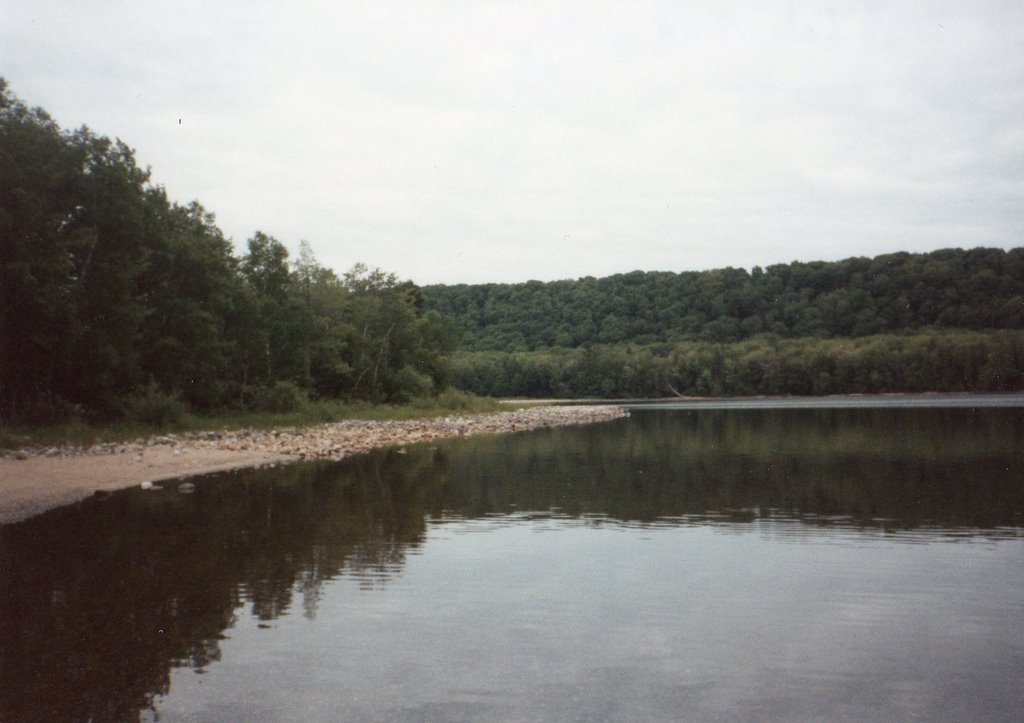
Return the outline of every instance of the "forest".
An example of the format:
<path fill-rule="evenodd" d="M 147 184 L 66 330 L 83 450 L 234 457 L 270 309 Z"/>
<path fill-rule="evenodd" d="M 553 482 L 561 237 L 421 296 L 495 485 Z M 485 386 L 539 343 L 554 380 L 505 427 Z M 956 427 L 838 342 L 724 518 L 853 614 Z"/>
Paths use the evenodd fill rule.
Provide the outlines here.
<path fill-rule="evenodd" d="M 747 270 L 730 268 L 700 272 L 635 272 L 607 277 L 541 283 L 428 286 L 422 289 L 426 307 L 454 319 L 463 344 L 453 360 L 453 383 L 477 394 L 536 397 L 654 397 L 678 395 L 822 394 L 943 391 L 1003 391 L 1024 389 L 1024 248 L 1009 249 L 945 249 L 925 254 L 901 253 L 831 262 L 791 263 Z"/>
<path fill-rule="evenodd" d="M 922 254 L 898 253 L 876 257 L 694 272 L 640 272 L 564 281 L 418 287 L 387 272 L 358 265 L 341 275 L 321 265 L 304 240 L 293 259 L 283 242 L 256 230 L 240 256 L 200 203 L 178 204 L 137 164 L 131 147 L 83 128 L 63 131 L 43 109 L 27 107 L 0 78 L 0 422 L 46 424 L 68 420 L 162 419 L 168 410 L 240 410 L 289 411 L 312 399 L 393 403 L 433 394 L 450 387 L 488 396 L 594 397 L 1024 390 L 1024 249 L 948 249 Z"/>
<path fill-rule="evenodd" d="M 928 392 L 999 392 L 1024 390 L 1024 331 L 983 332 L 962 330 L 876 335 L 854 338 L 783 338 L 761 336 L 729 344 L 701 341 L 638 345 L 589 345 L 575 349 L 559 348 L 521 352 L 457 352 L 452 359 L 452 384 L 477 394 L 507 397 L 559 398 L 646 398 L 674 396 L 818 395 L 859 393 Z"/>
<path fill-rule="evenodd" d="M 287 410 L 312 397 L 393 402 L 431 393 L 448 385 L 447 355 L 456 342 L 449 323 L 436 312 L 424 310 L 418 287 L 387 272 L 358 265 L 341 276 L 319 264 L 307 242 L 293 259 L 281 241 L 257 231 L 239 258 L 210 213 L 197 202 L 179 206 L 137 163 L 131 147 L 88 130 L 63 131 L 44 110 L 26 106 L 0 78 L 0 421 L 50 423 L 72 418 L 96 420 L 154 416 L 176 406 L 193 410 L 234 409 Z"/>
<path fill-rule="evenodd" d="M 425 306 L 455 319 L 464 351 L 521 351 L 601 345 L 700 342 L 729 343 L 764 335 L 782 338 L 846 338 L 920 330 L 953 329 L 983 330 L 1024 329 L 1024 247 L 1010 250 L 978 248 L 967 250 L 949 249 L 923 254 L 900 253 L 832 262 L 797 262 L 747 270 L 730 268 L 699 272 L 634 272 L 597 279 L 592 277 L 543 283 L 423 286 Z"/>

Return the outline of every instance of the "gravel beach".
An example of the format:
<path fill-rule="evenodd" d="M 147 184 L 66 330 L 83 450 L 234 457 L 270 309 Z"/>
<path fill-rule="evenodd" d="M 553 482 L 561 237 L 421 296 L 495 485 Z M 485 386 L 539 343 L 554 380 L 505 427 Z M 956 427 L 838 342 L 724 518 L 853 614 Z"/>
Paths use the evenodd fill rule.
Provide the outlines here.
<path fill-rule="evenodd" d="M 0 461 L 0 525 L 25 519 L 50 509 L 120 488 L 236 468 L 261 466 L 316 459 L 339 459 L 380 447 L 397 446 L 456 436 L 523 431 L 537 428 L 601 422 L 629 415 L 625 409 L 612 406 L 547 406 L 495 413 L 394 421 L 350 420 L 310 427 L 267 430 L 215 431 L 153 437 L 128 443 L 102 444 L 87 448 L 73 447 L 33 448 L 7 451 Z"/>

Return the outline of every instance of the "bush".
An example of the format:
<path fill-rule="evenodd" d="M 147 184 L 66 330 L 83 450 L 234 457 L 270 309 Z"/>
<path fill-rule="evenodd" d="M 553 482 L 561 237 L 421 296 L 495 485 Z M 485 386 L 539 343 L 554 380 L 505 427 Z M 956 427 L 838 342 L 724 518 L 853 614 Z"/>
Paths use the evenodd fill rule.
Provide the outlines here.
<path fill-rule="evenodd" d="M 434 383 L 430 377 L 417 371 L 410 366 L 405 366 L 394 373 L 392 381 L 394 390 L 392 396 L 394 401 L 406 401 L 413 398 L 429 395 L 433 391 Z"/>
<path fill-rule="evenodd" d="M 164 427 L 182 422 L 188 412 L 186 404 L 179 399 L 177 395 L 165 393 L 154 386 L 149 386 L 142 393 L 129 398 L 126 404 L 126 416 L 131 420 L 160 427 Z"/>
<path fill-rule="evenodd" d="M 491 398 L 478 396 L 472 393 L 449 387 L 440 392 L 435 396 L 423 396 L 412 399 L 408 404 L 409 409 L 432 414 L 457 413 L 480 413 L 506 410 L 516 408 L 509 406 Z"/>
<path fill-rule="evenodd" d="M 83 416 L 83 408 L 79 405 L 71 403 L 59 397 L 48 398 L 43 395 L 37 395 L 28 403 L 24 405 L 16 421 L 33 424 L 52 424 L 72 423 L 80 421 Z"/>
<path fill-rule="evenodd" d="M 472 394 L 453 388 L 448 388 L 437 395 L 437 406 L 444 409 L 455 410 L 469 410 L 475 408 L 481 402 L 480 398 Z"/>
<path fill-rule="evenodd" d="M 258 390 L 255 394 L 251 404 L 253 409 L 261 411 L 277 413 L 304 411 L 308 403 L 308 397 L 306 391 L 293 382 L 287 381 L 277 381 L 271 387 Z"/>
<path fill-rule="evenodd" d="M 409 402 L 413 408 L 427 410 L 466 411 L 475 409 L 483 399 L 475 395 L 453 388 L 448 388 L 434 396 L 419 396 Z"/>

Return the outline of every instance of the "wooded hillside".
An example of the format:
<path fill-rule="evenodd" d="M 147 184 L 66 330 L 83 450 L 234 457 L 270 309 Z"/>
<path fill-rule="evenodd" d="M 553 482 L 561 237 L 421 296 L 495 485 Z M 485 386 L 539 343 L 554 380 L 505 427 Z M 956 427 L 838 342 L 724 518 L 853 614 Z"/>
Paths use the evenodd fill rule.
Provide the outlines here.
<path fill-rule="evenodd" d="M 981 330 L 1024 328 L 1024 247 L 1009 250 L 977 248 L 972 250 L 950 249 L 924 254 L 897 253 L 871 258 L 851 258 L 837 262 L 797 262 L 747 270 L 730 268 L 701 272 L 635 272 L 598 279 L 590 277 L 568 281 L 422 287 L 426 306 L 455 319 L 465 351 L 519 351 L 598 344 L 643 344 L 689 340 L 728 343 L 768 333 L 783 338 L 857 337 L 925 329 L 958 329 Z"/>

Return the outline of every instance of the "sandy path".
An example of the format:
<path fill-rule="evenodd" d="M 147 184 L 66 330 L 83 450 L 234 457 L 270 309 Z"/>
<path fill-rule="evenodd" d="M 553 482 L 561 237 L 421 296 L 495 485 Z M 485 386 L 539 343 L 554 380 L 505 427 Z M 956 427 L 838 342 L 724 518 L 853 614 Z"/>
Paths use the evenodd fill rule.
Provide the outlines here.
<path fill-rule="evenodd" d="M 236 468 L 293 462 L 308 459 L 338 459 L 379 447 L 408 444 L 446 437 L 527 430 L 542 427 L 598 422 L 628 415 L 618 407 L 536 407 L 506 412 L 416 420 L 379 422 L 354 420 L 306 428 L 259 431 L 208 432 L 189 435 L 168 435 L 121 445 L 103 445 L 88 449 L 20 450 L 0 459 L 0 524 L 22 520 L 53 508 L 75 502 L 94 494 L 142 484 Z"/>

